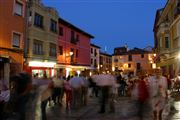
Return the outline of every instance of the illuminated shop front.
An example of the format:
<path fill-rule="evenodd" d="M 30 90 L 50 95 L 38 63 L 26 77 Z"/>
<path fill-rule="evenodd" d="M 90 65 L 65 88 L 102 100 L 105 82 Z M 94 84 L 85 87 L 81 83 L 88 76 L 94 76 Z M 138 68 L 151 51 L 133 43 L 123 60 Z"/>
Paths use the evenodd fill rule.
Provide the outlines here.
<path fill-rule="evenodd" d="M 44 61 L 46 62 L 36 61 L 29 61 L 28 64 L 29 65 L 25 67 L 25 70 L 29 72 L 33 76 L 38 73 L 39 76 L 37 77 L 43 77 L 44 74 L 46 74 L 48 78 L 51 77 L 53 77 L 56 73 L 55 69 L 54 68 L 55 64 L 56 66 L 56 62 Z"/>
<path fill-rule="evenodd" d="M 83 70 L 83 72 L 87 72 L 87 76 L 88 74 L 89 76 L 89 72 L 88 71 L 93 68 L 89 67 L 91 66 L 82 66 L 68 65 L 64 65 L 56 64 L 55 67 L 57 69 L 61 69 L 61 71 L 62 71 L 64 76 L 68 77 L 69 76 L 75 76 L 73 75 L 77 74 L 79 75 Z"/>

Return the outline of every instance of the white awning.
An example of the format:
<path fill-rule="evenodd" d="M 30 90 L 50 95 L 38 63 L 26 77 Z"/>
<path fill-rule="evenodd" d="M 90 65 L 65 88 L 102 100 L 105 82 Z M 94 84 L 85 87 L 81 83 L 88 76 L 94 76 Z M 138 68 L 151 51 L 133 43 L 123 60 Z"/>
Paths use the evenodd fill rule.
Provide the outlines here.
<path fill-rule="evenodd" d="M 78 65 L 79 66 L 71 65 L 65 65 L 61 64 L 57 64 L 56 63 L 55 68 L 70 68 L 74 69 L 72 68 L 77 69 L 95 69 L 95 68 L 90 66 L 86 66 Z"/>

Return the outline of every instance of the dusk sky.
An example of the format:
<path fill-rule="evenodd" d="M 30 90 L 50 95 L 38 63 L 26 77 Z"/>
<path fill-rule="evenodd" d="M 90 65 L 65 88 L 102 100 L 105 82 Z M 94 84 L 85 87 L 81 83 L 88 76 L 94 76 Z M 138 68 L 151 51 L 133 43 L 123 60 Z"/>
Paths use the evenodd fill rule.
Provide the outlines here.
<path fill-rule="evenodd" d="M 116 46 L 117 47 L 123 46 L 127 44 L 129 48 L 139 47 L 140 48 L 144 48 L 149 45 L 154 46 L 153 28 L 156 10 L 161 8 L 165 6 L 167 0 L 43 0 L 43 3 L 47 6 L 54 7 L 59 13 L 60 17 L 61 17 L 79 28 L 93 35 L 96 39 L 92 39 L 92 44 L 93 43 L 99 46 L 104 50 L 107 45 L 107 52 L 111 54 Z"/>

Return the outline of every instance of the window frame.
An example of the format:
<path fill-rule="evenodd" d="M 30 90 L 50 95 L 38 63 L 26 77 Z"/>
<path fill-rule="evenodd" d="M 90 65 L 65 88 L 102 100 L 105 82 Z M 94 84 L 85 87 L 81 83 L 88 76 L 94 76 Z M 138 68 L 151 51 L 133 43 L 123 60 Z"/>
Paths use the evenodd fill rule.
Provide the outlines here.
<path fill-rule="evenodd" d="M 51 56 L 51 57 L 56 57 L 57 54 L 56 54 L 56 49 L 57 49 L 57 47 L 55 43 L 49 43 L 49 56 Z M 54 48 L 55 48 L 55 49 Z M 53 49 L 54 49 L 54 50 Z M 54 51 L 54 52 L 53 51 Z"/>
<path fill-rule="evenodd" d="M 44 17 L 38 13 L 36 11 L 34 14 L 34 26 L 38 27 L 39 28 L 44 28 Z M 38 18 L 36 18 L 37 15 Z"/>
<path fill-rule="evenodd" d="M 21 48 L 22 38 L 22 33 L 16 32 L 13 31 L 12 34 L 12 47 L 15 48 Z M 18 41 L 19 45 L 19 46 L 14 45 L 14 35 L 18 35 L 19 37 L 19 43 Z"/>
<path fill-rule="evenodd" d="M 56 21 L 52 19 L 50 19 L 50 31 L 55 32 L 53 33 L 57 33 L 57 21 Z"/>
<path fill-rule="evenodd" d="M 141 54 L 141 58 L 144 58 L 144 54 Z"/>
<path fill-rule="evenodd" d="M 59 46 L 59 55 L 63 55 L 63 46 Z"/>
<path fill-rule="evenodd" d="M 39 41 L 41 40 L 34 39 L 33 42 L 33 54 L 38 55 L 43 55 L 43 41 Z M 36 45 L 36 46 L 35 47 L 35 45 Z"/>
<path fill-rule="evenodd" d="M 23 2 L 18 0 L 14 0 L 14 4 L 13 13 L 15 15 L 24 17 L 24 6 Z M 21 13 L 19 14 L 16 10 L 16 5 L 19 5 L 21 8 Z"/>
<path fill-rule="evenodd" d="M 59 29 L 59 35 L 62 36 L 64 35 L 64 32 L 63 27 L 60 26 Z"/>
<path fill-rule="evenodd" d="M 132 60 L 132 55 L 130 53 L 128 56 L 128 61 L 132 61 L 133 59 Z"/>
<path fill-rule="evenodd" d="M 165 38 L 165 47 L 166 49 L 170 48 L 170 41 L 168 36 L 165 36 L 164 40 Z"/>
<path fill-rule="evenodd" d="M 131 63 L 128 63 L 128 68 L 131 68 Z"/>

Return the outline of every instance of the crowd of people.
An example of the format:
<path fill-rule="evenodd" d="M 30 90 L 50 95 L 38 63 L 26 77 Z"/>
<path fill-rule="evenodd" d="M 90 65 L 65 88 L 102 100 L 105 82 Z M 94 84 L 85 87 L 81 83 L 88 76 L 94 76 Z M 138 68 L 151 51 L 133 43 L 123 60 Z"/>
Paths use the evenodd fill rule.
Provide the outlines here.
<path fill-rule="evenodd" d="M 162 120 L 162 113 L 169 97 L 167 91 L 172 88 L 166 77 L 162 76 L 162 73 L 160 69 L 156 69 L 153 75 L 148 75 L 143 71 L 137 72 L 136 76 L 118 74 L 100 74 L 96 73 L 91 76 L 87 76 L 83 71 L 80 75 L 76 74 L 73 76 L 64 77 L 62 73 L 60 73 L 49 79 L 44 72 L 43 78 L 39 78 L 39 74 L 35 74 L 33 77 L 26 73 L 20 73 L 11 77 L 10 80 L 10 87 L 2 87 L 1 92 L 8 90 L 9 94 L 9 98 L 5 102 L 1 97 L 1 104 L 2 110 L 0 114 L 4 120 L 9 119 L 7 118 L 12 117 L 17 118 L 17 120 L 47 120 L 46 115 L 46 111 L 47 105 L 56 105 L 63 106 L 63 100 L 65 97 L 65 106 L 67 111 L 74 109 L 75 110 L 87 105 L 88 101 L 91 97 L 98 98 L 99 106 L 99 113 L 105 113 L 107 104 L 109 105 L 109 112 L 113 113 L 116 111 L 115 106 L 115 101 L 118 101 L 117 97 L 127 96 L 132 98 L 135 102 L 138 109 L 138 115 L 141 120 L 143 120 L 145 114 L 152 113 L 154 120 Z"/>

